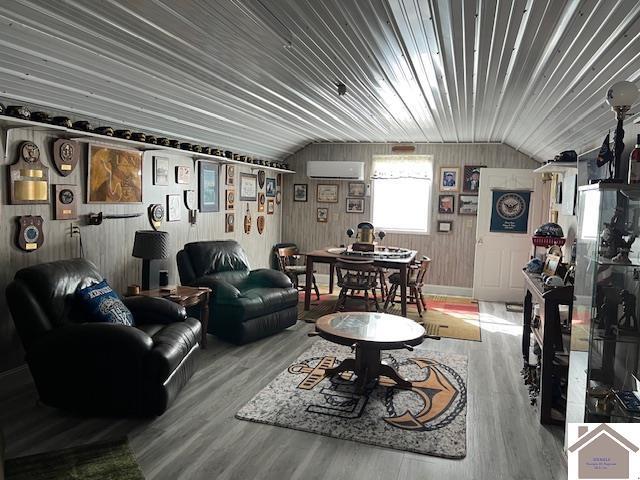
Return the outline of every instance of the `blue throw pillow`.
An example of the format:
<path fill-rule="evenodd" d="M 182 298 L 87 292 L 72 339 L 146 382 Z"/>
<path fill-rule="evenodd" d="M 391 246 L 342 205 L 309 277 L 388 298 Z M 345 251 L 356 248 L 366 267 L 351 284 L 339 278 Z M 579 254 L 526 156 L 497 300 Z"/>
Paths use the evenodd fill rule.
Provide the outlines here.
<path fill-rule="evenodd" d="M 124 304 L 118 295 L 108 284 L 106 280 L 85 288 L 79 289 L 75 292 L 77 297 L 94 321 L 132 326 L 134 325 L 134 321 L 132 313 Z"/>

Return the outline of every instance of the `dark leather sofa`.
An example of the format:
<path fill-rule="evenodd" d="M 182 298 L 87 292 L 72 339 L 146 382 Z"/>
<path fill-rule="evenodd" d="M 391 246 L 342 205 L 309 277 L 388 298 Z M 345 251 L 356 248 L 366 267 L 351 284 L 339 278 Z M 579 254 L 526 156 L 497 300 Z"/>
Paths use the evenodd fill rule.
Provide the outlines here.
<path fill-rule="evenodd" d="M 295 324 L 297 320 L 298 293 L 287 276 L 279 271 L 268 269 L 250 270 L 248 258 L 239 244 L 234 241 L 204 241 L 186 244 L 177 255 L 177 261 L 181 284 L 193 286 L 205 286 L 211 288 L 209 332 L 237 344 L 244 344 L 273 334 Z"/>
<path fill-rule="evenodd" d="M 164 299 L 144 297 L 130 297 L 123 300 L 132 313 L 136 327 L 104 323 L 89 322 L 82 307 L 74 298 L 75 289 L 97 283 L 103 279 L 93 264 L 83 259 L 74 259 L 36 265 L 18 271 L 6 290 L 7 301 L 26 353 L 26 359 L 42 402 L 50 406 L 81 413 L 96 415 L 133 415 L 150 416 L 163 414 L 194 372 L 194 358 L 201 332 L 200 321 L 187 317 L 185 308 Z"/>

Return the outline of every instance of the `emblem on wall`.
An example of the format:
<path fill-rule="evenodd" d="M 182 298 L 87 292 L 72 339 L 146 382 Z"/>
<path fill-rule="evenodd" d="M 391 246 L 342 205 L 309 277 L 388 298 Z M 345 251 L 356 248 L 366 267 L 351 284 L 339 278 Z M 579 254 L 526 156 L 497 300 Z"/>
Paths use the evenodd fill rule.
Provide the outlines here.
<path fill-rule="evenodd" d="M 157 231 L 161 226 L 164 219 L 165 213 L 165 207 L 161 204 L 151 204 L 148 209 L 149 219 L 150 223 L 153 229 Z"/>
<path fill-rule="evenodd" d="M 225 209 L 228 210 L 233 210 L 235 206 L 235 191 L 231 189 L 227 189 L 226 192 Z"/>
<path fill-rule="evenodd" d="M 72 173 L 76 167 L 79 160 L 79 145 L 77 141 L 65 139 L 57 139 L 53 145 L 53 154 L 54 164 L 60 175 L 67 176 Z"/>
<path fill-rule="evenodd" d="M 235 217 L 235 213 L 227 213 L 225 216 L 225 232 L 228 233 L 234 232 Z"/>
<path fill-rule="evenodd" d="M 19 156 L 18 161 L 14 164 L 9 166 L 10 190 L 10 200 L 11 204 L 45 204 L 49 202 L 48 193 L 48 189 L 49 175 L 48 168 L 43 165 L 40 159 L 40 149 L 32 142 L 27 141 L 21 143 L 18 150 Z"/>
<path fill-rule="evenodd" d="M 257 175 L 258 185 L 260 189 L 264 188 L 266 179 L 266 172 L 263 170 L 259 170 Z"/>
<path fill-rule="evenodd" d="M 18 227 L 17 240 L 16 242 L 18 247 L 23 250 L 29 252 L 34 251 L 41 247 L 44 242 L 43 223 L 43 218 L 40 216 L 23 216 L 17 217 Z"/>
<path fill-rule="evenodd" d="M 54 190 L 54 202 L 55 206 L 54 211 L 56 220 L 64 220 L 77 219 L 77 186 L 73 185 L 55 185 Z"/>
<path fill-rule="evenodd" d="M 191 168 L 188 166 L 176 166 L 176 184 L 190 184 L 191 180 Z"/>
<path fill-rule="evenodd" d="M 261 215 L 257 217 L 257 229 L 259 234 L 262 234 L 264 230 L 265 226 L 265 216 L 263 215 Z"/>

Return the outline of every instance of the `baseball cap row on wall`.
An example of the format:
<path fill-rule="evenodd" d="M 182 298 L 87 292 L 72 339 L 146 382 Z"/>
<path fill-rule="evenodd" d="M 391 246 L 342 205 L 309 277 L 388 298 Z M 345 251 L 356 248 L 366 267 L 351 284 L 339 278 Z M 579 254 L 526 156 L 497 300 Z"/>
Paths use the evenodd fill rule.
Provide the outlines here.
<path fill-rule="evenodd" d="M 0 115 L 5 115 L 24 120 L 54 125 L 79 131 L 134 141 L 192 152 L 205 155 L 212 155 L 240 162 L 285 170 L 289 170 L 289 164 L 282 162 L 265 160 L 246 155 L 242 155 L 220 148 L 200 145 L 164 137 L 159 137 L 141 132 L 134 132 L 127 128 L 116 129 L 111 126 L 104 126 L 94 127 L 89 121 L 83 120 L 72 122 L 70 118 L 65 116 L 51 116 L 43 111 L 31 111 L 26 105 L 12 105 L 6 107 L 0 103 Z"/>

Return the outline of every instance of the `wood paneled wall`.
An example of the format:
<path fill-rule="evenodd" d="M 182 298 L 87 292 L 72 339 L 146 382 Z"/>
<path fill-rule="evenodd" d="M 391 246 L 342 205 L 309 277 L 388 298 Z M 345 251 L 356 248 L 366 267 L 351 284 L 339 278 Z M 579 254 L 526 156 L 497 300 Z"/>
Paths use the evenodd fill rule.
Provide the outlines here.
<path fill-rule="evenodd" d="M 371 210 L 370 198 L 366 197 L 364 214 L 346 214 L 347 182 L 319 181 L 309 179 L 306 175 L 306 161 L 365 161 L 365 182 L 368 182 L 373 155 L 391 155 L 392 144 L 342 143 L 318 143 L 309 145 L 289 158 L 289 162 L 297 173 L 286 177 L 283 193 L 283 241 L 295 242 L 303 252 L 331 245 L 347 244 L 346 230 L 362 221 L 370 220 Z M 472 286 L 475 242 L 476 217 L 456 214 L 437 214 L 438 189 L 434 188 L 432 193 L 433 211 L 431 221 L 431 235 L 401 234 L 388 234 L 382 244 L 417 249 L 421 255 L 428 255 L 433 261 L 427 280 L 428 284 L 468 288 Z M 426 154 L 434 156 L 434 175 L 437 179 L 440 166 L 459 166 L 462 172 L 463 165 L 483 165 L 496 168 L 535 168 L 540 165 L 523 154 L 504 144 L 416 144 L 415 154 Z M 335 204 L 316 203 L 316 187 L 318 183 L 339 183 L 339 202 Z M 293 183 L 308 183 L 308 202 L 293 202 Z M 448 234 L 436 233 L 438 219 L 453 221 L 453 231 Z M 318 207 L 329 207 L 329 222 L 321 223 L 316 222 L 316 211 Z M 412 209 L 411 205 L 399 205 L 398 209 Z M 321 266 L 318 272 L 327 273 Z"/>
<path fill-rule="evenodd" d="M 166 194 L 180 194 L 183 199 L 183 191 L 189 189 L 197 190 L 197 170 L 191 157 L 156 153 L 170 158 L 169 186 L 154 186 L 152 182 L 153 152 L 145 152 L 143 158 L 143 203 L 134 205 L 86 204 L 86 169 L 87 145 L 84 146 L 79 167 L 69 177 L 62 177 L 56 171 L 51 158 L 51 146 L 55 137 L 45 132 L 21 129 L 2 132 L 3 146 L 8 146 L 0 173 L 2 192 L 0 215 L 0 301 L 0 372 L 23 363 L 23 352 L 7 308 L 4 290 L 18 269 L 39 263 L 80 256 L 78 238 L 70 238 L 69 232 L 72 222 L 80 225 L 85 257 L 95 263 L 112 286 L 119 291 L 124 291 L 127 285 L 141 282 L 141 260 L 131 257 L 135 230 L 151 229 L 147 217 L 147 206 L 152 203 L 166 204 Z M 220 167 L 220 213 L 198 213 L 197 225 L 191 226 L 188 222 L 188 213 L 182 199 L 181 222 L 163 222 L 162 229 L 170 233 L 171 253 L 166 262 L 172 284 L 178 281 L 175 254 L 185 243 L 198 240 L 235 239 L 243 245 L 254 268 L 268 266 L 271 246 L 280 241 L 281 227 L 281 205 L 277 205 L 273 215 L 266 215 L 266 228 L 261 236 L 256 230 L 257 202 L 249 202 L 253 223 L 250 235 L 244 234 L 242 226 L 247 202 L 235 202 L 236 224 L 234 233 L 224 233 L 224 167 Z M 14 163 L 17 157 L 18 146 L 22 140 L 30 140 L 39 145 L 44 164 L 50 168 L 50 184 L 77 184 L 80 188 L 82 199 L 78 209 L 81 219 L 76 221 L 53 221 L 53 202 L 49 205 L 8 205 L 7 182 L 8 169 L 6 165 Z M 16 224 L 15 217 L 30 214 L 44 217 L 45 244 L 37 252 L 25 253 L 15 246 Z M 83 215 L 100 211 L 106 213 L 125 213 L 144 212 L 140 218 L 105 220 L 101 226 L 88 226 L 82 219 Z M 178 164 L 192 166 L 191 186 L 175 184 L 175 168 Z M 239 171 L 250 171 L 250 167 L 235 166 L 236 193 Z M 268 178 L 276 175 L 267 171 Z"/>

